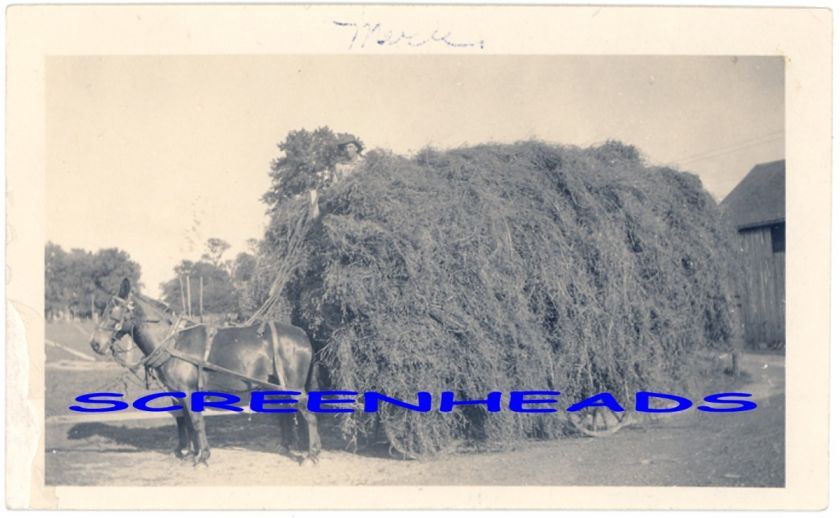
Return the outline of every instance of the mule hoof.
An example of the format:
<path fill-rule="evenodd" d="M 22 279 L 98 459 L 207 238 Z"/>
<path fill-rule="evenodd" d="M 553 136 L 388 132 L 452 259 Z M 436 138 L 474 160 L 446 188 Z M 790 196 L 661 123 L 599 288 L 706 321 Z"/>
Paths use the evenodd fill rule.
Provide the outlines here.
<path fill-rule="evenodd" d="M 318 459 L 315 457 L 305 457 L 300 461 L 299 466 L 302 467 L 311 468 L 315 467 L 318 463 Z"/>
<path fill-rule="evenodd" d="M 187 449 L 176 448 L 172 453 L 177 459 L 183 460 L 187 459 L 191 457 L 191 451 Z"/>
<path fill-rule="evenodd" d="M 198 467 L 203 464 L 205 467 L 209 467 L 208 460 L 210 457 L 210 452 L 206 450 L 201 450 L 194 458 L 194 467 Z"/>

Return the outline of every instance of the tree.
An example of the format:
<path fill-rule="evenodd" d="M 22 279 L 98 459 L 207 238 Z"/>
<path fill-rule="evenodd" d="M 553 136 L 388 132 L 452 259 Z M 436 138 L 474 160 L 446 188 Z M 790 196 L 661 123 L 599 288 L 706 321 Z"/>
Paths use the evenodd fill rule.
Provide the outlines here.
<path fill-rule="evenodd" d="M 246 241 L 246 245 L 249 253 L 254 256 L 258 254 L 260 247 L 260 241 L 257 239 L 251 238 Z"/>
<path fill-rule="evenodd" d="M 200 307 L 200 287 L 203 281 L 203 305 L 205 314 L 225 314 L 233 312 L 238 313 L 238 298 L 236 289 L 227 270 L 221 266 L 205 261 L 193 262 L 188 260 L 184 260 L 174 268 L 175 276 L 161 285 L 164 301 L 174 308 L 182 308 L 182 296 L 181 285 L 189 280 L 189 287 L 191 302 L 190 310 L 193 315 L 198 315 Z M 186 284 L 184 284 L 184 293 L 186 296 Z"/>
<path fill-rule="evenodd" d="M 124 251 L 114 248 L 100 250 L 93 255 L 90 267 L 94 282 L 98 290 L 96 294 L 104 299 L 102 303 L 103 308 L 108 299 L 118 292 L 122 279 L 128 278 L 133 285 L 139 286 L 140 269 L 138 265 L 131 260 L 129 254 Z"/>
<path fill-rule="evenodd" d="M 281 157 L 273 160 L 269 174 L 272 182 L 270 189 L 263 197 L 263 202 L 268 203 L 270 213 L 284 200 L 319 186 L 319 173 L 334 168 L 341 158 L 339 142 L 345 139 L 352 138 L 361 143 L 355 136 L 345 133 L 336 134 L 329 127 L 321 127 L 311 132 L 304 129 L 290 132 L 283 143 L 278 144 L 278 148 L 285 154 Z"/>
<path fill-rule="evenodd" d="M 218 238 L 209 238 L 206 244 L 207 250 L 203 255 L 201 259 L 212 264 L 217 267 L 221 266 L 222 262 L 221 259 L 225 252 L 230 248 L 230 244 L 223 240 Z"/>
<path fill-rule="evenodd" d="M 59 245 L 48 242 L 45 249 L 45 314 L 48 319 L 55 318 L 68 309 L 70 299 L 67 279 L 68 259 L 68 255 Z"/>
<path fill-rule="evenodd" d="M 238 254 L 233 264 L 233 270 L 232 275 L 234 284 L 248 283 L 252 279 L 256 266 L 256 258 L 251 254 L 243 252 Z"/>
<path fill-rule="evenodd" d="M 257 260 L 255 255 L 245 252 L 239 253 L 233 263 L 232 270 L 232 279 L 236 290 L 240 317 L 250 316 L 258 306 L 258 293 L 254 289 L 253 283 L 257 268 Z"/>
<path fill-rule="evenodd" d="M 94 311 L 98 313 L 104 308 L 108 301 L 118 290 L 122 278 L 127 277 L 136 285 L 140 285 L 140 266 L 132 260 L 127 252 L 116 248 L 102 249 L 94 253 L 81 249 L 72 249 L 68 254 L 59 245 L 48 242 L 45 248 L 45 310 L 48 318 L 54 318 L 63 314 L 70 314 L 80 316 L 91 316 L 91 303 Z"/>

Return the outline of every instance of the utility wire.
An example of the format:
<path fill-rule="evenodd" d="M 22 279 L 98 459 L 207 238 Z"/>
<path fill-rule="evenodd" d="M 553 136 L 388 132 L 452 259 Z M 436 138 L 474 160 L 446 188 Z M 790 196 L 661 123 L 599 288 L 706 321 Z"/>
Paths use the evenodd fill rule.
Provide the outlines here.
<path fill-rule="evenodd" d="M 766 141 L 772 141 L 777 139 L 785 132 L 781 131 L 777 131 L 766 135 L 755 137 L 741 141 L 732 143 L 718 148 L 681 157 L 678 161 L 691 160 L 709 155 L 712 155 L 729 150 L 733 148 L 739 148 L 748 145 L 752 145 L 758 143 L 762 143 Z"/>
<path fill-rule="evenodd" d="M 737 142 L 712 150 L 683 157 L 672 162 L 682 164 L 689 163 L 725 155 L 752 147 L 776 141 L 784 137 L 784 131 L 780 130 L 766 135 L 751 138 L 743 141 Z"/>
<path fill-rule="evenodd" d="M 699 157 L 689 160 L 685 160 L 680 163 L 687 164 L 719 157 L 746 150 L 747 149 L 761 145 L 767 144 L 778 140 L 782 137 L 777 137 L 777 138 L 756 142 L 727 150 Z"/>

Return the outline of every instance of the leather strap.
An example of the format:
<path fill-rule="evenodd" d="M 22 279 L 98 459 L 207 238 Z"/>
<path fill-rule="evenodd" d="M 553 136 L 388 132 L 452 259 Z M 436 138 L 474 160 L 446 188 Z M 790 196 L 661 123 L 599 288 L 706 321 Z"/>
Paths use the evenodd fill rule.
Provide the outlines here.
<path fill-rule="evenodd" d="M 198 390 L 202 392 L 204 383 L 203 379 L 204 370 L 204 366 L 208 364 L 208 359 L 210 355 L 216 334 L 217 334 L 218 330 L 215 326 L 208 325 L 206 328 L 206 339 L 204 348 L 203 361 L 197 365 L 198 369 Z"/>
<path fill-rule="evenodd" d="M 272 356 L 274 364 L 274 368 L 278 379 L 278 383 L 282 388 L 287 386 L 283 367 L 278 356 L 279 345 L 276 327 L 274 322 L 269 322 L 269 326 L 271 331 L 272 341 Z"/>
<path fill-rule="evenodd" d="M 184 353 L 176 349 L 169 350 L 171 356 L 201 367 L 208 370 L 223 373 L 254 384 L 258 386 L 264 386 L 279 390 L 286 390 L 286 386 L 272 383 L 247 376 L 237 372 L 203 360 Z"/>
<path fill-rule="evenodd" d="M 279 347 L 278 335 L 274 323 L 268 322 L 272 335 L 272 358 L 279 383 L 276 384 L 250 377 L 210 362 L 208 360 L 217 329 L 208 325 L 208 333 L 203 358 L 199 358 L 182 352 L 174 347 L 170 347 L 170 342 L 185 329 L 175 330 L 153 351 L 133 367 L 124 365 L 132 370 L 142 364 L 148 370 L 158 368 L 174 357 L 195 365 L 199 370 L 199 377 L 204 369 L 229 375 L 258 386 L 264 386 L 279 390 L 288 390 L 284 372 L 277 352 Z M 198 326 L 188 326 L 187 330 Z"/>

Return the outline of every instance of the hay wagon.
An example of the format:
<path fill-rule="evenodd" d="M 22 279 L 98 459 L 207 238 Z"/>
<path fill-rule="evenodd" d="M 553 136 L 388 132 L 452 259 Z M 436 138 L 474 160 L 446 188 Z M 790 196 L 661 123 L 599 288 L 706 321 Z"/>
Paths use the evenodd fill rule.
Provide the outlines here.
<path fill-rule="evenodd" d="M 734 231 L 723 221 L 718 205 L 694 175 L 648 164 L 633 147 L 614 142 L 586 149 L 530 141 L 510 145 L 490 144 L 444 151 L 426 149 L 409 158 L 371 150 L 354 175 L 320 193 L 320 220 L 302 236 L 296 230 L 307 201 L 291 199 L 276 207 L 265 247 L 267 278 L 283 277 L 284 286 L 272 294 L 286 301 L 296 324 L 308 331 L 335 388 L 372 389 L 395 395 L 460 387 L 462 400 L 479 399 L 488 389 L 557 388 L 570 397 L 607 391 L 678 390 L 705 377 L 699 350 L 726 351 L 738 340 L 739 320 L 733 295 L 738 279 Z M 391 446 L 413 457 L 431 456 L 468 441 L 508 445 L 525 438 L 557 438 L 573 431 L 593 438 L 611 435 L 634 420 L 633 413 L 597 408 L 558 419 L 558 415 L 482 415 L 469 409 L 452 415 L 348 414 L 341 429 L 352 439 L 375 436 L 383 426 Z M 283 267 L 292 250 L 298 259 L 294 268 Z"/>

